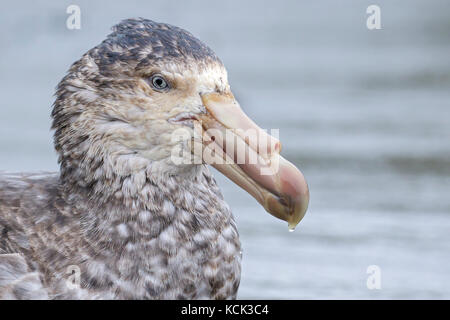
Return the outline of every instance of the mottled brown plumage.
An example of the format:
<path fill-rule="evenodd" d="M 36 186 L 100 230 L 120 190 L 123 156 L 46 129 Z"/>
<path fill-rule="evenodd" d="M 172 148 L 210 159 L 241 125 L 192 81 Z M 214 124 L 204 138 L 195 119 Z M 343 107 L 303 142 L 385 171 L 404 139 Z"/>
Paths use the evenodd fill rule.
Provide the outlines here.
<path fill-rule="evenodd" d="M 116 26 L 106 40 L 86 53 L 74 64 L 58 85 L 53 111 L 54 144 L 59 156 L 60 172 L 56 174 L 0 174 L 0 298 L 35 299 L 218 299 L 235 298 L 239 284 L 241 255 L 238 233 L 232 214 L 206 164 L 210 164 L 252 195 L 269 213 L 285 221 L 292 231 L 304 216 L 309 203 L 309 190 L 303 174 L 292 164 L 279 155 L 281 145 L 278 139 L 269 135 L 245 115 L 231 92 L 224 66 L 211 49 L 180 28 L 143 19 L 128 19 Z"/>
<path fill-rule="evenodd" d="M 237 229 L 232 215 L 207 167 L 202 164 L 174 165 L 169 159 L 174 146 L 186 147 L 186 141 L 172 141 L 171 134 L 181 125 L 167 121 L 181 113 L 205 112 L 198 91 L 229 92 L 225 68 L 212 51 L 186 31 L 179 28 L 142 19 L 128 19 L 116 26 L 106 40 L 75 62 L 58 86 L 52 115 L 55 146 L 59 155 L 60 173 L 20 174 L 0 173 L 0 298 L 17 299 L 216 299 L 235 298 L 239 284 L 241 255 Z M 163 93 L 151 89 L 147 79 L 156 72 L 169 79 L 173 90 Z M 80 270 L 80 286 L 74 277 L 73 270 Z"/>

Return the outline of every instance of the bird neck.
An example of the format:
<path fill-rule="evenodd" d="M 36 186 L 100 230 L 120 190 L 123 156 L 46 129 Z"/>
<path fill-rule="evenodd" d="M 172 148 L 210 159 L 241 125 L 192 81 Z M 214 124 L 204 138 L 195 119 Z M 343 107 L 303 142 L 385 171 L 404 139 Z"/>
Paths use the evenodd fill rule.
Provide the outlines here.
<path fill-rule="evenodd" d="M 62 183 L 64 196 L 68 199 L 81 197 L 83 201 L 90 201 L 101 206 L 111 202 L 122 204 L 129 207 L 144 204 L 149 201 L 149 191 L 155 189 L 161 189 L 156 193 L 170 196 L 172 188 L 183 187 L 187 182 L 200 178 L 203 172 L 209 171 L 204 165 L 193 165 L 177 168 L 170 164 L 168 159 L 161 161 L 155 161 L 132 154 L 119 155 L 109 154 L 96 154 L 94 148 L 89 143 L 89 147 L 78 146 L 77 152 L 70 152 L 70 156 L 60 155 L 60 178 Z"/>
<path fill-rule="evenodd" d="M 131 238 L 134 243 L 143 243 L 151 239 L 158 238 L 165 229 L 171 227 L 177 235 L 183 235 L 185 242 L 192 235 L 205 228 L 219 233 L 232 219 L 231 212 L 216 184 L 215 180 L 206 166 L 200 164 L 190 172 L 186 172 L 179 175 L 151 175 L 151 168 L 145 168 L 126 176 L 112 175 L 100 175 L 93 173 L 94 178 L 87 184 L 82 180 L 68 179 L 70 175 L 63 182 L 63 197 L 72 207 L 82 223 L 82 235 L 95 253 L 104 253 L 107 246 L 114 251 L 123 253 L 130 244 Z M 138 253 L 145 254 L 145 250 Z"/>

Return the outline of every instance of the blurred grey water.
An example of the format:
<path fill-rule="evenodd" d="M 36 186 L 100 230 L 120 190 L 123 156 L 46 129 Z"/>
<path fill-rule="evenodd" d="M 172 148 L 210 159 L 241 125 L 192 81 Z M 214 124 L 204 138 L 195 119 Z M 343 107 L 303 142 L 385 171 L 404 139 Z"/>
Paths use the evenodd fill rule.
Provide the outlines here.
<path fill-rule="evenodd" d="M 125 18 L 140 16 L 184 27 L 209 44 L 227 65 L 231 87 L 247 113 L 264 128 L 279 128 L 285 156 L 301 167 L 310 184 L 311 200 L 309 212 L 294 233 L 289 233 L 286 224 L 270 216 L 249 196 L 217 173 L 218 180 L 237 219 L 244 251 L 240 298 L 313 299 L 450 298 L 450 13 L 448 1 L 232 1 L 226 2 L 200 1 L 179 2 L 171 1 L 57 1 L 20 1 L 5 3 L 0 14 L 0 34 L 2 46 L 0 53 L 0 171 L 58 170 L 49 127 L 53 89 L 72 62 L 104 38 L 112 25 Z M 369 31 L 366 27 L 366 7 L 377 3 L 381 8 L 382 30 Z M 81 8 L 82 30 L 68 30 L 65 26 L 68 4 L 78 4 Z M 378 265 L 381 271 L 381 290 L 369 290 L 366 285 L 368 265 Z"/>

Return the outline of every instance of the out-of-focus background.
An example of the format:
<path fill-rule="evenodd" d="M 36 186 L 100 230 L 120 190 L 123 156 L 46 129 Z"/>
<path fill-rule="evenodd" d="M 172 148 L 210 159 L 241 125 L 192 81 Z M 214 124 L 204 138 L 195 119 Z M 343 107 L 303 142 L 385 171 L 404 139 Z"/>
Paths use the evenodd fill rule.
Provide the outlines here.
<path fill-rule="evenodd" d="M 389 299 L 450 298 L 450 10 L 448 1 L 360 1 L 166 1 L 47 1 L 5 1 L 0 12 L 0 170 L 15 171 L 58 170 L 49 127 L 54 88 L 71 64 L 86 51 L 103 40 L 112 26 L 124 18 L 143 17 L 180 26 L 188 30 L 208 44 L 220 56 L 227 67 L 231 86 L 246 112 L 263 128 L 279 128 L 285 156 L 300 167 L 309 181 L 311 196 L 310 210 L 295 232 L 289 233 L 286 225 L 267 214 L 255 200 L 217 173 L 218 180 L 237 219 L 243 245 L 243 271 L 239 298 L 312 299 Z M 66 29 L 67 8 L 71 3 L 81 7 L 81 30 Z M 371 3 L 381 7 L 381 30 L 368 30 L 366 9 Z M 377 265 L 381 273 L 381 289 L 368 290 L 368 268 Z"/>

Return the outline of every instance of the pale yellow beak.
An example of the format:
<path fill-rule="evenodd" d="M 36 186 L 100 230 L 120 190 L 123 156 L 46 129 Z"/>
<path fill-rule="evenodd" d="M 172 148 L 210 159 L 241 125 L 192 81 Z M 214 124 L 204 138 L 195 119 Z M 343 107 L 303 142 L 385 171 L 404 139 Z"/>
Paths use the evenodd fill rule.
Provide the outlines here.
<path fill-rule="evenodd" d="M 281 144 L 278 140 L 257 126 L 242 110 L 232 94 L 207 93 L 202 95 L 202 102 L 208 112 L 197 119 L 201 122 L 203 151 L 204 161 L 210 164 L 250 194 L 272 215 L 288 222 L 289 229 L 293 230 L 305 215 L 309 201 L 309 191 L 307 183 L 302 173 L 291 163 L 280 156 Z"/>

